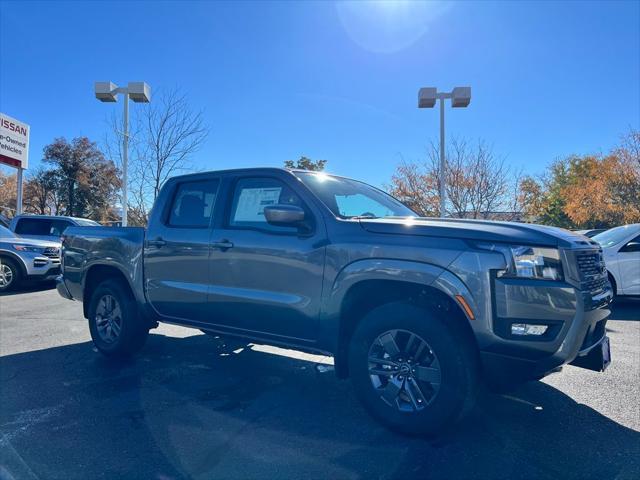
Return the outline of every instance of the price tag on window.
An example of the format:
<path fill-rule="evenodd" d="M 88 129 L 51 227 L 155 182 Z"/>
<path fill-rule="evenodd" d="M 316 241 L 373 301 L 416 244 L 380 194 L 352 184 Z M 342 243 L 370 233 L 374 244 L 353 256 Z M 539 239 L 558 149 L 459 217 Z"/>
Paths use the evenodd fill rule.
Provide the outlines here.
<path fill-rule="evenodd" d="M 246 188 L 241 191 L 236 208 L 234 216 L 234 222 L 266 222 L 264 215 L 264 207 L 277 204 L 279 200 L 282 188 L 280 187 L 271 187 L 269 188 Z"/>

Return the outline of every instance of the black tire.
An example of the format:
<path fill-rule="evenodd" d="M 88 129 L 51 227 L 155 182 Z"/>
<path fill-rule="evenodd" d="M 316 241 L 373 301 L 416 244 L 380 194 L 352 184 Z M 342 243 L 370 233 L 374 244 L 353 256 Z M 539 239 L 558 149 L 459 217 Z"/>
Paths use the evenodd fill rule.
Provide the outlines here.
<path fill-rule="evenodd" d="M 139 313 L 136 302 L 128 287 L 123 285 L 121 281 L 110 279 L 99 284 L 92 294 L 88 311 L 90 332 L 94 344 L 101 353 L 109 357 L 124 358 L 131 356 L 142 348 L 148 336 L 149 328 L 143 317 Z M 105 321 L 108 317 L 109 304 L 113 305 L 109 297 L 116 301 L 117 307 L 111 308 L 112 314 L 107 323 L 111 322 L 111 330 L 112 334 L 116 332 L 116 325 L 120 326 L 116 336 L 109 335 L 109 325 L 105 326 Z"/>
<path fill-rule="evenodd" d="M 457 422 L 473 407 L 478 386 L 478 373 L 475 346 L 464 330 L 452 320 L 438 317 L 430 311 L 404 302 L 385 304 L 371 311 L 360 321 L 352 338 L 349 351 L 349 372 L 357 395 L 367 411 L 376 419 L 392 430 L 409 435 L 432 435 Z M 383 376 L 371 375 L 370 368 L 378 372 L 382 369 L 397 369 L 397 365 L 381 365 L 369 359 L 379 357 L 380 353 L 370 356 L 373 350 L 388 355 L 380 337 L 386 338 L 390 332 L 395 337 L 396 347 L 402 347 L 403 339 L 407 338 L 404 349 L 399 355 L 405 355 L 404 363 L 399 367 L 405 371 L 404 377 L 396 374 L 395 378 L 386 370 Z M 411 391 L 404 391 L 391 401 L 386 391 L 392 380 Z M 413 346 L 417 336 L 426 346 L 419 353 L 407 355 L 407 351 L 416 350 Z M 406 368 L 411 368 L 411 357 L 414 365 L 421 365 L 407 376 Z M 424 379 L 434 377 L 434 384 Z M 384 382 L 376 387 L 373 382 Z"/>
<path fill-rule="evenodd" d="M 0 258 L 0 278 L 0 292 L 10 291 L 18 287 L 22 281 L 22 273 L 19 267 L 14 260 L 4 257 Z"/>
<path fill-rule="evenodd" d="M 615 280 L 613 276 L 609 271 L 608 274 L 608 279 L 612 287 L 612 291 L 613 295 L 611 302 L 613 303 L 616 300 L 617 296 L 617 285 Z"/>

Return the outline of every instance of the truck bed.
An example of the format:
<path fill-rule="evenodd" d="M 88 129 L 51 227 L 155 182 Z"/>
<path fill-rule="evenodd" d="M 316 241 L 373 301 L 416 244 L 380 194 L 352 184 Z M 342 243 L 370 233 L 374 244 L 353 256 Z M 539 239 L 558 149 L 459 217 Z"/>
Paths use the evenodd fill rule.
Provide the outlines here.
<path fill-rule="evenodd" d="M 66 287 L 73 298 L 82 301 L 85 280 L 92 268 L 101 266 L 117 268 L 129 282 L 138 300 L 144 300 L 143 283 L 143 249 L 145 234 L 145 229 L 140 227 L 69 227 L 64 231 L 61 257 L 64 268 L 64 280 Z"/>

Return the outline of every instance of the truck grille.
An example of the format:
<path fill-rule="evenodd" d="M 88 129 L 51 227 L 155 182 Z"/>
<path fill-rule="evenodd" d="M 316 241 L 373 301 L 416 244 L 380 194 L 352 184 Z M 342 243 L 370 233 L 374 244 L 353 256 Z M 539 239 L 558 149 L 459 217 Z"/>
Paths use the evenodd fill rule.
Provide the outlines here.
<path fill-rule="evenodd" d="M 576 260 L 578 267 L 582 289 L 592 295 L 600 294 L 608 288 L 608 282 L 607 271 L 601 249 L 580 252 L 576 254 Z"/>
<path fill-rule="evenodd" d="M 583 280 L 590 280 L 594 277 L 600 277 L 604 274 L 606 274 L 606 269 L 602 253 L 601 251 L 593 251 L 591 252 L 578 253 L 577 258 L 578 267 L 582 281 Z"/>

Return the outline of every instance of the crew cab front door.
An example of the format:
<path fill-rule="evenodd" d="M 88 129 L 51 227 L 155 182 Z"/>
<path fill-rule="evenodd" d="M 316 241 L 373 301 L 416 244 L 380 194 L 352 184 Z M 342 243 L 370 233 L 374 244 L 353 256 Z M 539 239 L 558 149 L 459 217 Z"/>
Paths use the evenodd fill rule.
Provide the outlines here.
<path fill-rule="evenodd" d="M 208 263 L 210 245 L 211 221 L 220 182 L 219 178 L 204 177 L 200 179 L 196 177 L 188 180 L 171 182 L 158 198 L 157 205 L 165 205 L 164 211 L 153 211 L 145 241 L 144 256 L 145 287 L 148 299 L 154 309 L 162 316 L 169 319 L 200 321 L 206 316 L 206 307 L 209 276 Z"/>
<path fill-rule="evenodd" d="M 210 279 L 208 302 L 210 323 L 224 326 L 232 331 L 270 335 L 285 342 L 315 339 L 316 322 L 320 312 L 325 253 L 326 231 L 323 219 L 316 209 L 292 181 L 274 176 L 235 176 L 230 179 L 226 213 L 214 224 L 209 265 Z M 274 226 L 265 221 L 264 206 L 276 204 L 296 205 L 304 209 L 308 228 Z"/>

